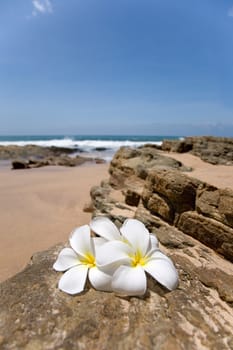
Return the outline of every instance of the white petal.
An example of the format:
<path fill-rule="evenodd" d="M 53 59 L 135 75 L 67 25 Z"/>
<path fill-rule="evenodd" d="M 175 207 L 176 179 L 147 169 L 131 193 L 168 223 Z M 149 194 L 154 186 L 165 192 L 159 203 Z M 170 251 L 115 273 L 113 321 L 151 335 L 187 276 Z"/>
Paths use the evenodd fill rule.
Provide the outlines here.
<path fill-rule="evenodd" d="M 82 292 L 84 289 L 85 284 L 87 276 L 88 268 L 88 267 L 84 265 L 80 265 L 72 268 L 64 273 L 60 280 L 58 285 L 59 289 L 69 294 L 76 294 Z"/>
<path fill-rule="evenodd" d="M 151 234 L 149 235 L 150 243 L 150 249 L 157 249 L 159 244 L 157 237 L 153 234 Z"/>
<path fill-rule="evenodd" d="M 88 276 L 89 274 L 89 280 L 91 284 L 95 289 L 103 291 L 112 291 L 111 285 L 112 277 L 112 276 L 102 271 L 96 267 L 92 267 L 94 268 L 90 268 L 89 271 Z"/>
<path fill-rule="evenodd" d="M 99 247 L 108 242 L 107 240 L 101 237 L 94 237 L 92 238 L 94 243 L 95 249 L 97 248 L 95 247 Z"/>
<path fill-rule="evenodd" d="M 135 251 L 138 250 L 140 251 L 142 255 L 145 255 L 149 247 L 149 231 L 148 231 L 143 223 L 135 219 L 127 219 L 124 223 L 120 229 L 120 230 L 122 234 L 128 241 L 131 244 Z"/>
<path fill-rule="evenodd" d="M 158 249 L 156 249 L 152 251 L 152 254 L 150 254 L 150 259 L 164 259 L 168 261 L 172 264 L 173 264 L 172 260 Z"/>
<path fill-rule="evenodd" d="M 107 240 L 119 240 L 122 238 L 118 229 L 115 225 L 109 218 L 105 217 L 96 217 L 91 220 L 90 225 L 91 228 L 95 233 L 101 237 L 105 238 Z"/>
<path fill-rule="evenodd" d="M 90 229 L 88 225 L 84 225 L 74 230 L 71 235 L 69 240 L 71 246 L 77 253 L 79 255 L 82 257 L 86 257 L 84 256 L 89 253 L 90 254 L 95 255 L 94 249 L 94 245 L 90 235 Z"/>
<path fill-rule="evenodd" d="M 110 273 L 117 268 L 122 264 L 126 264 L 130 265 L 131 260 L 128 254 L 132 254 L 132 251 L 129 245 L 121 241 L 110 241 L 104 244 L 96 250 L 96 260 L 97 266 L 103 269 L 109 273 Z"/>
<path fill-rule="evenodd" d="M 57 259 L 53 266 L 53 268 L 57 271 L 64 271 L 80 263 L 78 259 L 77 254 L 70 248 L 64 248 L 59 254 Z"/>
<path fill-rule="evenodd" d="M 164 259 L 166 258 L 158 258 L 149 260 L 149 262 L 145 265 L 144 266 L 144 270 L 147 272 L 161 284 L 167 288 L 167 289 L 172 290 L 176 288 L 178 284 L 178 275 L 177 271 L 172 262 L 169 258 Z"/>
<path fill-rule="evenodd" d="M 112 279 L 112 287 L 113 291 L 119 294 L 122 294 L 132 296 L 141 295 L 145 294 L 147 285 L 145 272 L 143 270 L 141 266 L 133 267 L 125 266 L 121 265 L 115 272 Z"/>

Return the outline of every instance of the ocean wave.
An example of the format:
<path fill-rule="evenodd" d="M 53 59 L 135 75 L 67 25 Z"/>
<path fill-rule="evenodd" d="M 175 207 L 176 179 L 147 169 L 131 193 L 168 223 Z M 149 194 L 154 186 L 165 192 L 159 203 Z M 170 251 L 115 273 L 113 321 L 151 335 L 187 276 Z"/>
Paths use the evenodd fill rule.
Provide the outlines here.
<path fill-rule="evenodd" d="M 126 140 L 122 141 L 106 140 L 75 140 L 71 138 L 66 138 L 62 139 L 38 140 L 28 140 L 6 141 L 0 141 L 0 145 L 5 146 L 14 145 L 18 146 L 35 145 L 43 147 L 53 147 L 51 146 L 60 147 L 66 147 L 74 149 L 81 149 L 84 151 L 89 152 L 96 149 L 108 149 L 115 150 L 123 146 L 138 147 L 148 143 L 152 144 L 161 145 L 162 141 L 134 141 Z"/>

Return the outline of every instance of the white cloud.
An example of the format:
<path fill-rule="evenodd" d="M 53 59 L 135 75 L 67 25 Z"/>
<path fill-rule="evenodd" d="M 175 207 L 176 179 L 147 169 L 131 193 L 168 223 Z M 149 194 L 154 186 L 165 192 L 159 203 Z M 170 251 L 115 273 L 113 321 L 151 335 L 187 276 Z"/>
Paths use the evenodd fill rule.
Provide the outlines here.
<path fill-rule="evenodd" d="M 228 11 L 228 16 L 233 17 L 233 5 Z"/>
<path fill-rule="evenodd" d="M 50 0 L 33 0 L 32 3 L 32 4 L 34 8 L 32 14 L 34 16 L 38 15 L 39 14 L 51 13 L 53 12 L 52 3 L 51 4 Z"/>

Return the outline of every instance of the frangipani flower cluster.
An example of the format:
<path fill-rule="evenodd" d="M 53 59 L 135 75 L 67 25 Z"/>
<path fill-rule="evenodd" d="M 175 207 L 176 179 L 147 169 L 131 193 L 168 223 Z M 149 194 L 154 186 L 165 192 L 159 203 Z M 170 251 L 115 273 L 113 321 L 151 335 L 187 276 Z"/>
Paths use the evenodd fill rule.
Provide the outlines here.
<path fill-rule="evenodd" d="M 88 277 L 90 283 L 95 289 L 103 291 L 112 291 L 118 294 L 133 296 L 144 295 L 147 288 L 147 274 L 151 275 L 152 277 L 169 290 L 175 289 L 178 284 L 178 274 L 171 259 L 166 256 L 159 250 L 157 238 L 148 231 L 144 224 L 135 219 L 127 219 L 119 230 L 110 219 L 103 217 L 97 217 L 92 220 L 89 225 L 82 226 L 73 231 L 69 240 L 71 248 L 64 248 L 60 253 L 56 261 L 53 266 L 56 271 L 65 271 L 60 280 L 58 285 L 59 289 L 70 294 L 77 294 L 84 290 L 86 281 Z M 99 237 L 91 237 L 91 230 L 95 233 Z"/>

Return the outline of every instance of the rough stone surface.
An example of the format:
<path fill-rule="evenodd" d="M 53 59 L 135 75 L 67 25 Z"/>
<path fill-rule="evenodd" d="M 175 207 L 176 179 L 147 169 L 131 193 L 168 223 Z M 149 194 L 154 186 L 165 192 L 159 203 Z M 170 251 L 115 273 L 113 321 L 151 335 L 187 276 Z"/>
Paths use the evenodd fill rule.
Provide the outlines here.
<path fill-rule="evenodd" d="M 89 162 L 102 163 L 106 162 L 103 159 L 97 158 L 94 159 L 78 155 L 74 157 L 69 156 L 76 152 L 82 153 L 82 150 L 77 148 L 73 149 L 74 148 L 56 147 L 55 146 L 49 147 L 44 147 L 33 145 L 29 145 L 25 146 L 0 146 L 0 160 L 5 160 L 10 159 L 12 164 L 12 169 L 26 169 L 35 168 L 54 165 L 65 166 L 71 167 L 83 164 L 85 162 Z"/>
<path fill-rule="evenodd" d="M 219 258 L 215 253 L 190 237 L 186 236 L 176 229 L 168 228 L 156 230 L 159 238 L 164 237 L 162 248 L 173 260 L 179 272 L 180 281 L 179 287 L 170 293 L 152 279 L 148 278 L 148 289 L 144 298 L 129 297 L 124 299 L 111 293 L 99 292 L 87 285 L 85 290 L 81 295 L 71 296 L 57 290 L 57 284 L 61 274 L 52 270 L 53 263 L 62 246 L 57 246 L 47 251 L 35 255 L 26 269 L 14 277 L 0 285 L 0 337 L 2 350 L 18 349 L 29 350 L 44 350 L 57 349 L 61 350 L 95 349 L 100 350 L 149 349 L 191 349 L 195 350 L 208 349 L 233 349 L 233 336 L 232 332 L 233 320 L 232 306 L 233 296 L 232 264 Z"/>
<path fill-rule="evenodd" d="M 203 190 L 200 190 L 197 195 L 196 206 L 197 211 L 202 214 L 212 218 L 225 224 L 233 228 L 233 191 L 230 189 L 218 189 L 212 186 L 209 186 Z"/>
<path fill-rule="evenodd" d="M 199 185 L 200 185 L 200 181 L 187 176 L 178 171 L 163 169 L 156 169 L 156 168 L 150 172 L 147 178 L 145 187 L 148 192 L 148 196 L 144 196 L 144 201 L 150 199 L 151 194 L 156 193 L 166 200 L 170 205 L 173 210 L 178 213 L 181 213 L 185 211 L 192 210 L 195 208 L 196 191 Z"/>
<path fill-rule="evenodd" d="M 1 146 L 0 144 L 0 159 L 19 159 L 17 158 L 30 159 L 28 158 L 33 157 L 36 159 L 41 159 L 47 157 L 53 156 L 68 155 L 73 153 L 79 151 L 78 149 L 74 149 L 63 147 L 54 147 L 56 146 L 48 147 L 43 147 L 34 145 L 20 146 L 13 145 L 7 146 Z"/>
<path fill-rule="evenodd" d="M 29 158 L 28 160 L 22 159 L 17 159 L 12 161 L 12 169 L 28 169 L 41 167 L 48 166 L 65 166 L 72 167 L 83 164 L 83 163 L 92 161 L 96 161 L 96 163 L 100 163 L 100 159 L 93 160 L 92 158 L 77 156 L 72 158 L 68 156 L 58 156 L 54 157 L 50 156 L 42 159 L 33 159 Z"/>
<path fill-rule="evenodd" d="M 179 152 L 180 153 L 189 152 L 199 157 L 203 160 L 212 164 L 216 164 L 233 165 L 233 138 L 216 137 L 208 136 L 204 136 L 200 137 L 187 137 L 182 140 L 164 140 L 161 147 L 162 150 L 167 151 Z"/>
<path fill-rule="evenodd" d="M 189 176 L 182 172 L 183 167 L 181 163 L 178 168 L 170 167 L 161 167 L 161 159 L 158 160 L 159 165 L 156 165 L 155 158 L 147 164 L 147 169 L 143 159 L 149 159 L 152 153 L 151 148 L 147 146 L 138 150 L 131 150 L 128 148 L 122 148 L 116 154 L 110 166 L 110 179 L 99 186 L 95 187 L 96 194 L 91 191 L 93 203 L 93 215 L 99 215 L 106 214 L 113 219 L 123 223 L 124 218 L 136 216 L 143 221 L 143 216 L 147 217 L 147 223 L 153 222 L 158 227 L 162 226 L 161 222 L 166 222 L 171 225 L 176 226 L 187 234 L 191 235 L 215 250 L 229 260 L 233 261 L 233 237 L 232 232 L 233 210 L 233 191 L 230 189 L 219 189 Z M 140 158 L 147 175 L 144 179 L 137 172 L 138 164 L 140 164 Z M 133 160 L 131 163 L 129 157 L 132 156 Z"/>
<path fill-rule="evenodd" d="M 169 157 L 164 156 L 159 153 L 156 148 L 148 146 L 137 149 L 132 149 L 128 147 L 121 147 L 115 155 L 111 162 L 109 170 L 110 176 L 110 184 L 116 188 L 120 188 L 124 187 L 125 182 L 128 178 L 132 176 L 136 176 L 137 178 L 146 179 L 148 174 L 149 170 L 156 166 L 156 168 L 168 169 L 170 168 L 179 169 L 185 171 L 190 171 L 190 168 L 183 167 L 182 163 Z"/>
<path fill-rule="evenodd" d="M 233 248 L 233 229 L 213 219 L 206 217 L 195 212 L 186 212 L 181 214 L 177 227 L 183 232 L 196 238 L 210 247 L 211 247 L 224 256 L 233 262 L 233 254 L 232 256 Z"/>

